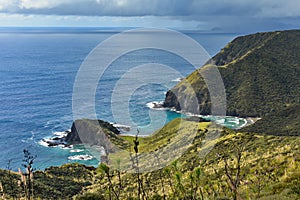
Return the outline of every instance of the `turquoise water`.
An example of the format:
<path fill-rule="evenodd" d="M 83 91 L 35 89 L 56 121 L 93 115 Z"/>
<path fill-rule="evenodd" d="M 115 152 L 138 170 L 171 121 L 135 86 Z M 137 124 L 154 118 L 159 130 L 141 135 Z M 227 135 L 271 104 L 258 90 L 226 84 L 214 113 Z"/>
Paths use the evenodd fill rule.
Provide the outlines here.
<path fill-rule="evenodd" d="M 38 157 L 34 164 L 36 169 L 42 169 L 54 165 L 59 165 L 70 162 L 76 162 L 68 158 L 77 155 L 88 155 L 89 151 L 82 146 L 76 146 L 72 149 L 50 148 L 39 144 L 43 138 L 51 137 L 57 132 L 61 132 L 70 129 L 73 120 L 72 111 L 72 100 L 73 84 L 80 65 L 88 54 L 98 43 L 115 34 L 111 32 L 96 32 L 82 29 L 82 31 L 72 32 L 67 30 L 62 32 L 41 30 L 37 31 L 17 31 L 9 32 L 1 31 L 0 36 L 0 107 L 0 168 L 5 168 L 9 160 L 11 160 L 11 167 L 15 170 L 21 166 L 23 149 L 27 148 Z M 96 93 L 96 108 L 97 118 L 115 123 L 111 110 L 111 97 L 116 83 L 126 71 L 135 66 L 147 63 L 160 63 L 170 66 L 185 76 L 191 73 L 195 69 L 184 60 L 166 52 L 150 49 L 146 49 L 126 54 L 113 63 L 100 80 Z M 129 103 L 129 109 L 132 121 L 140 128 L 141 134 L 146 135 L 161 127 L 170 120 L 182 116 L 178 113 L 164 110 L 154 110 L 147 107 L 147 103 L 155 101 L 163 101 L 167 88 L 156 84 L 150 84 L 140 88 L 133 93 Z M 237 34 L 216 34 L 188 33 L 188 35 L 203 45 L 208 52 L 213 55 L 234 38 Z M 217 119 L 221 123 L 233 128 L 242 124 L 242 120 L 231 118 Z M 157 74 L 171 86 L 176 85 L 177 74 Z M 90 165 L 97 165 L 99 161 L 95 158 L 87 161 L 75 161 Z M 154 116 L 151 121 L 150 116 Z M 78 149 L 78 153 L 73 151 Z"/>

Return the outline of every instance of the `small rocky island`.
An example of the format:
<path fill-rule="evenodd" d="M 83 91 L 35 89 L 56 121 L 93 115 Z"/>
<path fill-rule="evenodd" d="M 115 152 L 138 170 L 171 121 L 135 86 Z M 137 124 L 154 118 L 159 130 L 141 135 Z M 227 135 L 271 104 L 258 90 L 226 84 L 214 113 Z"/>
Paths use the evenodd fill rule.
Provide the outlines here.
<path fill-rule="evenodd" d="M 122 145 L 127 146 L 127 144 L 122 144 L 125 142 L 119 138 L 118 135 L 125 132 L 130 130 L 130 127 L 116 124 L 109 123 L 102 120 L 83 119 L 79 119 L 74 121 L 71 127 L 71 130 L 62 132 L 60 134 L 56 134 L 54 137 L 42 140 L 45 146 L 52 147 L 60 147 L 64 149 L 73 148 L 73 145 L 82 144 L 88 145 L 92 147 L 93 146 L 103 147 L 106 153 L 114 152 L 114 144 L 118 144 Z"/>

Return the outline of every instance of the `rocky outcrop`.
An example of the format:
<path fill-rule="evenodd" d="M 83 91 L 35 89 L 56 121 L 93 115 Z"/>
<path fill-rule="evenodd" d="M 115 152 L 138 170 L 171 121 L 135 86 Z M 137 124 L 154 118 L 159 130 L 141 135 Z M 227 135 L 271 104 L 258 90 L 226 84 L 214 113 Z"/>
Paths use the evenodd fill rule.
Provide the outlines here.
<path fill-rule="evenodd" d="M 124 141 L 116 136 L 120 133 L 119 130 L 109 123 L 101 120 L 80 119 L 73 122 L 71 129 L 71 132 L 68 133 L 65 139 L 68 145 L 69 144 L 83 144 L 92 146 L 95 145 L 104 147 L 104 148 L 107 153 L 109 152 L 113 152 L 114 150 L 114 145 L 112 144 L 116 144 Z"/>
<path fill-rule="evenodd" d="M 112 135 L 117 134 L 119 134 L 119 131 L 109 123 L 101 120 L 80 119 L 73 122 L 70 133 L 67 134 L 66 138 L 66 142 L 74 144 L 87 143 L 87 144 L 96 145 L 99 135 L 106 134 Z"/>
<path fill-rule="evenodd" d="M 172 108 L 177 109 L 175 110 L 181 111 L 181 108 L 179 103 L 177 99 L 177 97 L 172 90 L 169 90 L 166 95 L 165 101 L 163 103 L 163 107 Z"/>
<path fill-rule="evenodd" d="M 198 69 L 185 79 L 184 79 L 177 85 L 166 93 L 166 96 L 163 105 L 165 107 L 171 108 L 184 113 L 189 113 L 206 115 L 210 114 L 210 96 L 205 81 L 199 75 Z"/>

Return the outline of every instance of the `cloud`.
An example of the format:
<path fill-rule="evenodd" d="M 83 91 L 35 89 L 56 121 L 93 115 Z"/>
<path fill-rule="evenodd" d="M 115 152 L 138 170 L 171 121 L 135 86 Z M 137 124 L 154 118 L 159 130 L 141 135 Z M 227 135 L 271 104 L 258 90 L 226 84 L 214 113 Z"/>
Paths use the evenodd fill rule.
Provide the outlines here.
<path fill-rule="evenodd" d="M 263 0 L 258 4 L 261 8 L 260 11 L 258 14 L 259 16 L 268 17 L 299 17 L 300 15 L 300 1 L 291 0 L 279 1 L 280 0 L 273 1 L 267 0 Z"/>
<path fill-rule="evenodd" d="M 23 10 L 30 9 L 39 9 L 52 8 L 57 7 L 65 3 L 71 3 L 71 1 L 61 0 L 20 0 L 18 4 L 19 9 L 25 9 Z"/>
<path fill-rule="evenodd" d="M 59 15 L 71 15 L 94 16 L 172 16 L 197 18 L 203 16 L 245 16 L 268 17 L 291 17 L 300 16 L 300 2 L 293 0 L 219 0 L 138 0 L 0 0 L 0 11 L 11 13 Z"/>
<path fill-rule="evenodd" d="M 11 11 L 16 10 L 14 9 L 18 7 L 17 6 L 18 0 L 0 0 L 0 11 Z"/>
<path fill-rule="evenodd" d="M 189 28 L 190 27 L 209 30 L 215 27 L 221 27 L 224 31 L 255 30 L 266 30 L 298 28 L 300 24 L 300 1 L 290 0 L 191 0 L 0 0 L 0 13 L 8 15 L 22 15 L 26 16 L 35 15 L 34 20 L 43 25 L 53 25 L 46 20 L 43 24 L 44 16 L 71 16 L 66 20 L 61 20 L 68 25 L 68 20 L 76 26 L 79 25 L 73 21 L 80 18 L 89 19 L 91 24 L 103 26 L 105 16 L 111 18 L 109 26 L 116 24 L 122 26 L 131 26 L 135 27 L 140 26 L 144 27 L 149 26 L 151 27 L 156 26 Z M 59 25 L 61 22 L 55 19 L 54 21 Z M 1 21 L 0 25 L 10 23 Z M 125 19 L 124 23 L 115 22 Z M 82 25 L 86 24 L 82 19 Z"/>

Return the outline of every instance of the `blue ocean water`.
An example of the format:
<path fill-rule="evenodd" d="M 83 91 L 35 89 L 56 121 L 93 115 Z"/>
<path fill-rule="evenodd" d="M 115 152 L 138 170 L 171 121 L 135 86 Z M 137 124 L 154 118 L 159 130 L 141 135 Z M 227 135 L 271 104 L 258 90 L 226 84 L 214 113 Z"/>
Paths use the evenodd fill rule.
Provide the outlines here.
<path fill-rule="evenodd" d="M 20 29 L 12 31 L 0 31 L 0 38 L 0 140 L 0 168 L 5 168 L 9 160 L 11 160 L 11 167 L 15 170 L 21 166 L 24 148 L 28 148 L 32 154 L 37 155 L 34 165 L 36 169 L 43 169 L 47 167 L 75 161 L 67 157 L 82 154 L 89 154 L 88 150 L 80 146 L 75 148 L 83 150 L 79 152 L 71 152 L 70 149 L 50 148 L 38 144 L 43 138 L 51 136 L 55 133 L 70 129 L 73 120 L 72 111 L 72 98 L 73 86 L 78 69 L 85 58 L 93 48 L 101 42 L 116 33 L 107 31 L 97 32 L 93 30 L 66 31 L 24 30 Z M 95 99 L 97 117 L 106 121 L 115 122 L 110 108 L 111 101 L 110 97 L 114 89 L 115 84 L 125 72 L 132 67 L 146 63 L 160 63 L 171 66 L 185 76 L 191 73 L 195 69 L 181 58 L 169 53 L 158 50 L 146 49 L 129 53 L 121 57 L 111 65 L 111 70 L 106 71 L 99 83 Z M 132 120 L 141 127 L 141 134 L 148 134 L 162 126 L 161 121 L 166 122 L 180 116 L 177 112 L 150 110 L 146 103 L 163 100 L 167 88 L 154 84 L 149 84 L 141 87 L 133 93 L 129 103 Z M 238 34 L 213 34 L 192 32 L 194 33 L 185 33 L 200 43 L 211 56 L 215 54 Z M 159 73 L 162 79 L 166 79 L 171 85 L 176 83 L 177 74 L 167 74 Z M 93 159 L 86 161 L 76 161 L 95 166 L 99 160 Z M 157 116 L 156 121 L 150 121 L 149 112 Z"/>

